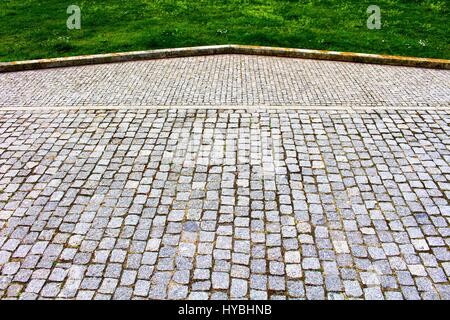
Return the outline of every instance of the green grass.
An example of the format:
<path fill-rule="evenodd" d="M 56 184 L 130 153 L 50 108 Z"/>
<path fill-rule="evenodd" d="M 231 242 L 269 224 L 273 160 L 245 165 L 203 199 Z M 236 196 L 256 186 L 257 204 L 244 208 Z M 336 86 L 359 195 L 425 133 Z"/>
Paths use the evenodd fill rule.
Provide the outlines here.
<path fill-rule="evenodd" d="M 450 13 L 448 0 L 334 0 L 128 0 L 72 0 L 68 1 L 50 0 L 0 0 L 0 61 L 6 61 L 137 50 L 219 44 L 245 44 L 360 52 L 450 59 Z M 377 4 L 382 9 L 382 30 L 368 30 L 366 26 L 367 16 L 366 10 L 369 4 Z M 68 30 L 66 26 L 67 8 L 71 3 L 81 7 L 81 30 Z"/>

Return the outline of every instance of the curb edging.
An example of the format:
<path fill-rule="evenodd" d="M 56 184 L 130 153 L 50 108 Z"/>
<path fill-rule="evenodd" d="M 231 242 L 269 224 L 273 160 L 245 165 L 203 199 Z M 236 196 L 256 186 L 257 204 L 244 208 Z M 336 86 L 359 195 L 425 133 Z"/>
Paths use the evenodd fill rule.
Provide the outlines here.
<path fill-rule="evenodd" d="M 6 62 L 0 62 L 0 73 L 61 67 L 78 66 L 97 64 L 121 62 L 145 60 L 182 57 L 224 54 L 237 54 L 271 56 L 308 59 L 339 61 L 400 66 L 441 69 L 450 70 L 450 60 L 386 55 L 331 51 L 287 48 L 254 46 L 242 45 L 218 45 L 214 46 L 207 46 L 151 50 L 89 55 L 33 60 Z"/>
<path fill-rule="evenodd" d="M 190 105 L 110 105 L 112 106 L 104 105 L 60 106 L 55 106 L 51 107 L 41 106 L 3 107 L 0 107 L 0 113 L 9 112 L 59 112 L 82 111 L 119 111 L 140 110 L 313 110 L 336 111 L 342 110 L 349 111 L 365 111 L 376 112 L 389 110 L 390 111 L 427 111 L 446 110 L 450 111 L 450 106 L 443 105 L 425 106 L 401 106 L 394 109 L 390 105 L 376 107 L 344 105 L 332 106 L 324 104 L 318 105 L 198 105 L 194 106 Z"/>

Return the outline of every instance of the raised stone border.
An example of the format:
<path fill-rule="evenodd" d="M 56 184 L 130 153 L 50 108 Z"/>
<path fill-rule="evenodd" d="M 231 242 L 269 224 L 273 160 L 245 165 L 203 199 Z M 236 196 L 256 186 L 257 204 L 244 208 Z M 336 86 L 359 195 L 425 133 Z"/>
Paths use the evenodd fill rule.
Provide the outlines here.
<path fill-rule="evenodd" d="M 370 111 L 393 110 L 393 106 L 379 106 L 375 108 L 367 106 L 353 106 L 349 105 L 335 106 L 331 107 L 330 105 L 291 105 L 288 106 L 278 105 L 269 106 L 265 105 L 220 105 L 216 106 L 210 105 L 201 105 L 197 106 L 183 105 L 157 105 L 135 106 L 131 105 L 109 106 L 32 106 L 0 107 L 0 113 L 5 112 L 13 112 L 18 111 L 33 112 L 37 111 L 42 112 L 47 112 L 52 111 L 59 112 L 78 111 L 101 110 L 106 111 L 115 110 L 119 111 L 138 110 L 224 110 L 244 110 L 248 111 L 259 110 L 322 110 L 326 111 L 329 110 L 360 111 L 366 110 Z M 450 106 L 446 105 L 426 106 L 404 106 L 400 105 L 395 107 L 395 110 L 410 110 L 414 111 L 421 110 L 427 111 L 434 110 L 450 110 Z"/>
<path fill-rule="evenodd" d="M 443 69 L 450 70 L 450 60 L 425 58 L 395 56 L 371 54 L 315 50 L 240 45 L 220 45 L 216 46 L 207 46 L 167 49 L 153 50 L 91 55 L 20 61 L 6 62 L 0 63 L 0 72 L 8 72 L 48 68 L 86 65 L 130 61 L 182 57 L 223 54 L 235 54 L 258 55 L 297 58 L 340 61 L 402 66 Z"/>

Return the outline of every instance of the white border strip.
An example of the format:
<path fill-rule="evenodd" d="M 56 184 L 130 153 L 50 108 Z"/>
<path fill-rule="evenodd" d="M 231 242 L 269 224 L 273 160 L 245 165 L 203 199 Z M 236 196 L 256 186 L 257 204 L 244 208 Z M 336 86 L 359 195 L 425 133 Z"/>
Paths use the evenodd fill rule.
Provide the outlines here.
<path fill-rule="evenodd" d="M 195 110 L 262 110 L 333 110 L 412 110 L 443 110 L 450 109 L 450 101 L 448 105 L 433 105 L 429 106 L 425 105 L 422 106 L 418 105 L 385 105 L 377 106 L 376 104 L 368 106 L 330 105 L 251 105 L 220 105 L 216 106 L 212 105 L 202 106 L 171 105 L 163 106 L 153 105 L 135 106 L 131 105 L 109 106 L 28 106 L 4 107 L 0 107 L 0 112 L 20 111 L 39 112 L 58 112 L 71 111 L 94 110 L 165 110 L 175 109 L 188 110 L 190 109 Z"/>

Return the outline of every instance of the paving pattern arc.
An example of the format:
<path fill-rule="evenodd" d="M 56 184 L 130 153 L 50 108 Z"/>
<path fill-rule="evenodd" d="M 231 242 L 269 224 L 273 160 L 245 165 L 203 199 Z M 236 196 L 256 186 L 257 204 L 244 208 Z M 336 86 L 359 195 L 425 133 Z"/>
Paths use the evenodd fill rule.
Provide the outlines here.
<path fill-rule="evenodd" d="M 219 299 L 234 298 L 271 299 L 450 299 L 450 229 L 449 225 L 450 211 L 450 121 L 449 110 L 264 110 L 193 110 L 119 110 L 1 111 L 0 123 L 0 298 L 29 299 L 48 298 L 107 299 Z M 3 105 L 27 96 L 23 84 L 37 81 L 28 73 L 20 73 L 17 92 L 2 97 Z M 36 91 L 39 104 L 52 101 L 67 105 L 67 99 L 56 92 L 47 96 Z M 83 75 L 93 68 L 113 68 L 107 66 L 63 70 Z M 95 98 L 81 93 L 72 103 L 82 103 Z M 292 95 L 273 91 L 273 99 L 289 99 Z M 104 89 L 80 81 L 80 85 L 98 92 Z M 247 61 L 254 58 L 229 57 L 226 62 Z M 434 80 L 434 71 L 417 70 Z M 102 101 L 115 101 L 113 92 Z M 269 59 L 273 65 L 290 62 Z M 178 103 L 189 97 L 180 92 Z M 269 94 L 262 91 L 255 102 Z M 206 98 L 193 95 L 191 102 Z M 114 75 L 106 71 L 102 76 L 108 78 Z M 47 74 L 54 75 L 61 71 L 49 70 Z M 128 64 L 118 68 L 126 73 Z M 418 91 L 410 90 L 408 94 L 417 96 Z M 356 68 L 351 63 L 341 68 Z M 198 58 L 201 65 L 207 58 Z"/>
<path fill-rule="evenodd" d="M 183 105 L 194 106 L 203 105 L 218 106 L 222 105 L 251 106 L 345 106 L 371 107 L 430 106 L 450 106 L 450 71 L 392 66 L 260 56 L 232 55 L 216 55 L 107 64 L 17 72 L 0 74 L 0 107 L 33 106 L 37 107 L 74 106 L 119 106 L 136 105 L 174 106 Z"/>

